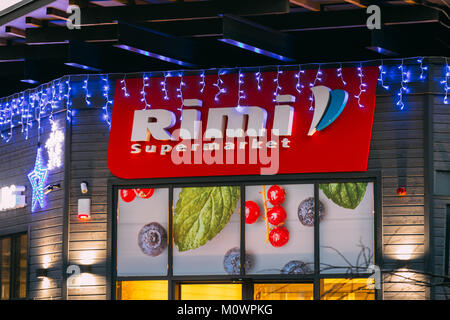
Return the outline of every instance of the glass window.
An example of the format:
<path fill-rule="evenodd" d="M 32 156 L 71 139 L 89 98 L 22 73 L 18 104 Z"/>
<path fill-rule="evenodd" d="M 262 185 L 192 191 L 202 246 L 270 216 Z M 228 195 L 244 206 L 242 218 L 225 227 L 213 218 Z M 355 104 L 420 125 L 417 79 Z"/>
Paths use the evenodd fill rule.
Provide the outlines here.
<path fill-rule="evenodd" d="M 168 251 L 168 223 L 169 201 L 169 189 L 149 189 L 119 189 L 118 210 L 117 262 L 117 272 L 118 276 L 140 276 L 163 275 L 167 275 Z"/>
<path fill-rule="evenodd" d="M 273 283 L 254 283 L 252 293 L 255 300 L 311 300 L 320 295 L 322 299 L 375 299 L 375 290 L 367 286 L 366 276 L 372 273 L 368 267 L 374 263 L 374 182 L 343 181 L 333 183 L 312 183 L 253 185 L 223 186 L 211 185 L 150 189 L 120 189 L 118 194 L 117 231 L 117 277 L 117 299 L 167 299 L 169 289 L 174 282 L 188 282 L 176 286 L 175 297 L 183 299 L 242 299 L 242 285 L 233 283 L 221 284 L 193 284 L 190 279 L 182 276 L 198 276 L 199 281 L 225 282 L 224 277 L 214 279 L 213 275 L 228 276 L 232 279 L 242 271 L 253 281 L 261 282 L 259 275 L 271 275 Z M 24 293 L 26 281 L 6 290 L 18 296 Z M 316 201 L 320 234 L 315 235 L 315 225 Z M 26 238 L 9 245 L 19 248 L 26 242 Z M 320 271 L 315 269 L 315 255 L 320 256 Z M 245 241 L 245 258 L 241 259 L 241 241 Z M 9 277 L 1 279 L 2 288 L 9 286 Z M 19 264 L 2 256 L 2 264 Z M 15 273 L 26 274 L 26 269 L 14 267 Z M 22 248 L 25 253 L 22 264 L 26 265 L 26 248 Z M 315 252 L 315 237 L 319 240 L 316 249 L 320 252 Z M 312 280 L 315 270 L 319 276 Z M 241 189 L 245 196 L 241 203 Z M 320 292 L 314 292 L 314 287 L 320 288 Z M 315 187 L 319 189 L 315 199 Z M 241 267 L 241 260 L 245 260 L 245 265 Z M 172 245 L 169 253 L 169 239 Z M 358 279 L 344 279 L 351 276 Z"/>
<path fill-rule="evenodd" d="M 375 293 L 374 289 L 369 288 L 373 285 L 373 279 L 359 278 L 355 279 L 322 279 L 320 287 L 321 287 L 321 300 L 375 300 Z"/>
<path fill-rule="evenodd" d="M 117 300 L 168 300 L 168 281 L 162 280 L 156 280 L 154 281 L 121 281 L 117 282 Z"/>
<path fill-rule="evenodd" d="M 26 293 L 27 275 L 27 234 L 19 234 L 16 235 L 0 238 L 0 300 L 26 298 L 27 292 Z"/>
<path fill-rule="evenodd" d="M 240 186 L 213 186 L 211 187 L 190 187 L 174 189 L 173 230 L 173 275 L 239 274 L 240 262 L 240 214 Z"/>
<path fill-rule="evenodd" d="M 14 268 L 15 268 L 14 273 L 17 278 L 14 284 L 14 296 L 17 298 L 26 298 L 26 286 L 27 264 L 27 236 L 28 235 L 25 234 L 15 237 L 15 252 L 16 250 Z"/>
<path fill-rule="evenodd" d="M 313 283 L 266 283 L 264 284 L 254 284 L 254 300 L 314 300 L 313 289 Z"/>
<path fill-rule="evenodd" d="M 11 238 L 4 238 L 0 240 L 0 259 L 1 265 L 0 274 L 1 292 L 1 296 L 0 296 L 2 300 L 9 299 L 10 295 L 10 279 L 11 273 L 10 275 L 11 261 Z"/>
<path fill-rule="evenodd" d="M 287 184 L 285 185 L 269 185 L 249 186 L 245 187 L 245 214 L 246 218 L 245 233 L 245 241 L 249 264 L 247 270 L 249 274 L 312 274 L 314 269 L 314 230 L 313 225 L 314 211 L 311 206 L 314 202 L 314 184 Z"/>
<path fill-rule="evenodd" d="M 242 300 L 242 284 L 181 284 L 179 290 L 180 288 L 180 300 Z"/>
<path fill-rule="evenodd" d="M 373 260 L 374 194 L 372 182 L 347 182 L 343 183 L 331 183 L 319 185 L 319 214 L 323 215 L 320 221 L 320 261 L 322 273 L 366 273 L 369 265 L 373 264 Z"/>

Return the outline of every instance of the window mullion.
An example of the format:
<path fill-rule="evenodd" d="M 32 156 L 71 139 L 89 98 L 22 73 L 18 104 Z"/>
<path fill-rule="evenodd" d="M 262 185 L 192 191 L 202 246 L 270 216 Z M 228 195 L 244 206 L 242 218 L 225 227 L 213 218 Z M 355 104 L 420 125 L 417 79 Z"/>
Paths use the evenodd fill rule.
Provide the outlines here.
<path fill-rule="evenodd" d="M 314 300 L 320 300 L 320 244 L 319 223 L 319 186 L 316 181 L 314 184 Z"/>

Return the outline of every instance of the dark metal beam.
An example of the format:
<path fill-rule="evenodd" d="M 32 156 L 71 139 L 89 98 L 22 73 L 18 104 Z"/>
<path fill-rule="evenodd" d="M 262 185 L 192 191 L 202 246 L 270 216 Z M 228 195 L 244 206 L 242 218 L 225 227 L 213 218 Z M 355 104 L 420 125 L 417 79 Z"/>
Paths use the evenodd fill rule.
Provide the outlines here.
<path fill-rule="evenodd" d="M 58 26 L 55 24 L 53 24 L 51 20 L 40 19 L 29 16 L 28 16 L 26 17 L 25 18 L 25 23 L 30 26 L 39 28 L 43 27 L 52 26 Z"/>
<path fill-rule="evenodd" d="M 235 16 L 227 15 L 223 15 L 223 37 L 218 40 L 241 48 L 252 51 L 256 53 L 264 55 L 277 60 L 294 62 L 295 55 L 293 43 L 294 43 L 294 38 L 288 34 L 280 32 Z"/>
<path fill-rule="evenodd" d="M 210 1 L 203 1 L 176 3 L 165 3 L 140 6 L 128 6 L 93 8 L 87 8 L 81 11 L 81 25 L 88 25 L 112 22 L 119 20 L 128 21 L 154 21 L 177 20 L 207 18 L 211 18 L 216 17 L 222 14 L 232 14 L 244 16 L 249 15 L 277 14 L 289 12 L 289 0 L 249 0 L 245 1 L 239 0 L 214 0 Z"/>
<path fill-rule="evenodd" d="M 185 39 L 162 33 L 149 29 L 126 23 L 118 23 L 118 43 L 114 45 L 115 47 L 130 51 L 154 58 L 164 61 L 177 64 L 182 66 L 193 67 L 197 64 L 198 58 L 197 46 L 191 40 Z"/>
<path fill-rule="evenodd" d="M 359 28 L 367 28 L 366 23 L 368 16 L 365 9 L 356 9 L 352 10 L 311 12 L 291 12 L 287 14 L 280 14 L 260 16 L 249 16 L 245 19 L 279 31 L 292 33 L 316 30 L 342 29 Z M 179 36 L 186 37 L 222 36 L 222 22 L 220 18 L 209 18 L 211 19 L 181 20 L 150 22 L 143 23 L 146 27 Z M 414 24 L 437 23 L 448 20 L 442 12 L 434 9 L 422 6 L 402 6 L 400 7 L 383 7 L 382 12 L 382 22 L 386 25 Z"/>
<path fill-rule="evenodd" d="M 101 71 L 101 48 L 95 45 L 78 41 L 69 41 L 67 60 L 64 64 L 70 66 L 85 70 L 97 71 Z"/>
<path fill-rule="evenodd" d="M 53 17 L 60 20 L 66 20 L 69 18 L 70 14 L 65 11 L 61 10 L 57 8 L 52 7 L 48 7 L 47 6 L 46 11 L 47 16 Z"/>
<path fill-rule="evenodd" d="M 25 38 L 25 31 L 16 27 L 12 26 L 5 26 L 5 33 L 8 34 L 21 38 Z"/>
<path fill-rule="evenodd" d="M 315 2 L 312 0 L 290 0 L 290 3 L 300 6 L 313 11 L 320 11 L 320 3 Z"/>
<path fill-rule="evenodd" d="M 114 41 L 118 40 L 117 31 L 117 24 L 112 25 L 90 26 L 85 26 L 79 29 L 70 30 L 65 27 L 56 27 L 34 28 L 27 28 L 25 31 L 27 44 L 41 44 L 64 43 L 71 40 L 82 40 L 92 42 L 99 41 L 97 42 Z"/>
<path fill-rule="evenodd" d="M 310 12 L 292 12 L 288 14 L 280 15 L 258 16 L 247 17 L 250 20 L 281 31 L 289 32 L 315 30 L 322 30 L 344 28 L 367 28 L 366 24 L 368 15 L 365 9 L 355 9 L 353 10 L 332 11 Z M 428 7 L 418 5 L 416 6 L 390 6 L 382 7 L 382 13 L 381 17 L 383 25 L 409 24 L 426 23 L 436 23 L 440 21 L 449 21 L 441 11 Z"/>

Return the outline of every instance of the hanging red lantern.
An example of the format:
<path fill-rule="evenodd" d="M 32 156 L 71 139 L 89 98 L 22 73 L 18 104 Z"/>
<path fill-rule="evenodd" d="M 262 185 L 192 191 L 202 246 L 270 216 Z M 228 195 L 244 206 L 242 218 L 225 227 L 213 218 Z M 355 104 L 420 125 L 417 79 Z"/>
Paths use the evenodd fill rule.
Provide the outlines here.
<path fill-rule="evenodd" d="M 136 193 L 134 189 L 121 189 L 120 191 L 120 195 L 121 199 L 125 202 L 130 202 L 134 200 L 136 196 Z"/>
<path fill-rule="evenodd" d="M 154 191 L 154 189 L 152 188 L 149 188 L 145 189 L 135 189 L 138 196 L 144 199 L 148 199 L 149 198 L 153 195 Z"/>

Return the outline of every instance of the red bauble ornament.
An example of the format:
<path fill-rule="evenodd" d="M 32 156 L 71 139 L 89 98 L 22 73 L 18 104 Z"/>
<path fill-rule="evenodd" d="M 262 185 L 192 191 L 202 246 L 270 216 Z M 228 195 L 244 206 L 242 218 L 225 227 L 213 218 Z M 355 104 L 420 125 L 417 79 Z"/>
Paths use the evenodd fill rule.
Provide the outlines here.
<path fill-rule="evenodd" d="M 136 193 L 134 189 L 121 189 L 120 191 L 120 195 L 121 199 L 125 202 L 130 202 L 134 200 L 136 196 Z"/>
<path fill-rule="evenodd" d="M 278 205 L 284 202 L 285 198 L 285 191 L 281 186 L 277 185 L 273 185 L 268 189 L 267 196 L 269 201 L 273 206 Z"/>
<path fill-rule="evenodd" d="M 399 187 L 397 190 L 397 194 L 400 196 L 405 196 L 407 194 L 406 189 L 405 187 Z"/>
<path fill-rule="evenodd" d="M 270 208 L 267 213 L 267 217 L 270 224 L 277 226 L 282 223 L 286 221 L 287 215 L 285 209 L 281 206 L 275 206 L 271 208 Z"/>
<path fill-rule="evenodd" d="M 245 204 L 245 223 L 248 224 L 252 224 L 257 221 L 260 215 L 261 215 L 259 206 L 253 201 L 246 201 Z"/>
<path fill-rule="evenodd" d="M 144 199 L 148 199 L 149 198 L 153 195 L 154 191 L 154 189 L 152 188 L 149 188 L 145 189 L 135 189 L 138 196 Z"/>
<path fill-rule="evenodd" d="M 269 240 L 273 247 L 281 247 L 285 245 L 289 240 L 289 232 L 287 228 L 285 227 L 277 227 L 273 229 L 272 229 L 269 234 Z"/>

